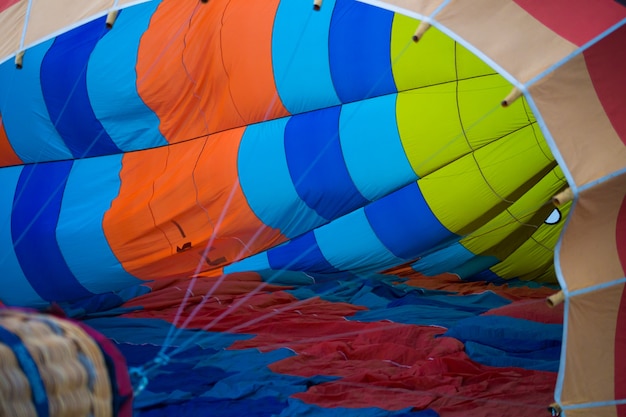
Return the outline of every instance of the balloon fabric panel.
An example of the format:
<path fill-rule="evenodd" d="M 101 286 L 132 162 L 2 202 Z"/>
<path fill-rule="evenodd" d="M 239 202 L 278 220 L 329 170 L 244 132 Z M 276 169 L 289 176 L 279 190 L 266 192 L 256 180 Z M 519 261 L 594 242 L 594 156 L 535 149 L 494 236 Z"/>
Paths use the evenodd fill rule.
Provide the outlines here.
<path fill-rule="evenodd" d="M 202 140 L 125 155 L 122 163 L 120 193 L 104 216 L 104 229 L 112 249 L 126 270 L 139 278 L 147 279 L 165 275 L 187 276 L 210 270 L 244 257 L 254 251 L 285 240 L 277 231 L 267 228 L 251 211 L 241 191 L 236 170 L 236 156 L 243 128 L 222 133 L 208 140 Z"/>
<path fill-rule="evenodd" d="M 54 230 L 57 224 L 64 190 L 72 165 L 71 160 L 63 163 L 32 165 L 25 166 L 20 175 L 20 179 L 17 185 L 16 194 L 21 197 L 15 201 L 11 218 L 11 227 L 15 252 L 26 277 L 41 297 L 49 301 L 62 301 L 92 296 L 77 280 L 70 270 L 59 249 Z M 54 280 L 49 277 L 54 276 Z"/>
<path fill-rule="evenodd" d="M 89 99 L 87 88 L 86 69 L 90 55 L 96 44 L 107 32 L 103 18 L 95 20 L 68 33 L 57 37 L 43 59 L 41 66 L 41 81 L 43 94 L 51 121 L 62 137 L 75 158 L 82 158 L 91 156 L 111 154 L 120 152 L 119 148 L 115 145 L 93 112 Z M 81 122 L 76 124 L 76 118 Z M 67 61 L 69 55 L 71 60 Z"/>
<path fill-rule="evenodd" d="M 163 1 L 152 17 L 150 26 L 142 37 L 137 60 L 138 91 L 143 100 L 159 116 L 161 132 L 170 143 L 180 142 L 235 127 L 287 115 L 275 89 L 271 61 L 271 27 L 278 1 L 245 4 L 235 3 L 220 0 L 206 6 L 188 1 L 180 5 Z M 175 105 L 162 100 L 165 94 L 177 97 Z M 173 29 L 171 37 L 159 29 L 162 25 Z"/>

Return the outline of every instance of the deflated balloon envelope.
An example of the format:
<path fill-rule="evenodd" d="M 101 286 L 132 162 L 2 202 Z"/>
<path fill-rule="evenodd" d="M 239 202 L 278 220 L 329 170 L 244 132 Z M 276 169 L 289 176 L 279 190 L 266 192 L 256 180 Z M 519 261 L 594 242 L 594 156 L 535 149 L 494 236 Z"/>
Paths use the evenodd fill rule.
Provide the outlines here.
<path fill-rule="evenodd" d="M 243 319 L 224 327 L 176 312 L 175 307 L 204 309 L 210 298 L 239 308 L 239 296 L 258 302 L 258 308 L 288 303 L 276 294 L 290 288 L 289 301 L 322 298 L 317 315 L 337 301 L 358 307 L 338 310 L 337 317 L 354 316 L 361 323 L 392 321 L 413 325 L 445 326 L 477 362 L 498 354 L 480 349 L 460 329 L 452 330 L 457 321 L 498 308 L 523 296 L 498 292 L 493 284 L 539 288 L 529 299 L 540 300 L 565 282 L 558 283 L 553 254 L 571 204 L 555 208 L 550 199 L 570 185 L 583 185 L 592 180 L 572 169 L 576 153 L 561 141 L 559 126 L 570 122 L 553 121 L 541 84 L 500 56 L 500 49 L 476 44 L 503 45 L 496 34 L 481 36 L 479 21 L 466 32 L 453 26 L 457 15 L 464 25 L 478 17 L 444 10 L 417 44 L 411 40 L 421 18 L 436 11 L 435 3 L 400 13 L 351 0 L 326 0 L 318 13 L 306 2 L 282 1 L 260 2 L 213 0 L 207 2 L 147 1 L 118 10 L 112 29 L 105 25 L 106 4 L 97 18 L 62 25 L 50 36 L 27 33 L 20 48 L 6 43 L 0 49 L 6 58 L 0 66 L 0 232 L 0 300 L 7 305 L 41 307 L 60 302 L 70 314 L 81 315 L 109 337 L 132 344 L 143 342 L 119 333 L 124 326 L 96 321 L 93 316 L 135 311 L 135 320 L 157 317 L 190 327 L 257 334 L 257 344 L 218 339 L 215 346 L 246 348 L 275 343 L 296 350 L 279 330 L 257 329 Z M 435 313 L 445 302 L 427 297 L 410 303 L 416 287 L 464 293 L 450 277 L 476 282 L 504 297 L 477 310 L 448 305 L 447 310 L 465 312 L 452 318 Z M 548 372 L 540 392 L 550 392 L 556 370 L 535 364 L 529 368 Z M 528 93 L 504 108 L 500 103 L 513 89 L 513 83 Z M 543 341 L 558 357 L 560 342 L 551 329 Z M 624 150 L 616 146 L 608 165 L 619 172 Z M 624 14 L 623 8 L 601 5 L 602 16 Z M 167 346 L 170 332 L 157 335 L 153 345 Z M 302 375 L 283 362 L 273 369 Z M 14 11 L 26 6 L 19 0 L 0 11 Z M 19 70 L 12 56 L 25 49 Z M 508 348 L 529 336 L 517 334 Z M 335 407 L 355 403 L 352 397 Z M 557 213 L 561 221 L 545 221 Z M 135 352 L 126 347 L 130 363 Z M 156 325 L 141 321 L 144 330 Z"/>
<path fill-rule="evenodd" d="M 523 247 L 552 209 L 545 203 L 566 184 L 524 99 L 503 110 L 498 104 L 512 85 L 448 36 L 433 30 L 428 42 L 412 45 L 410 38 L 417 21 L 371 6 L 348 1 L 330 2 L 318 14 L 297 3 L 251 4 L 214 1 L 210 5 L 149 2 L 120 11 L 113 30 L 105 27 L 103 17 L 28 49 L 21 71 L 9 60 L 2 65 L 2 118 L 5 140 L 3 183 L 4 240 L 8 248 L 3 263 L 24 291 L 14 293 L 5 302 L 23 304 L 70 300 L 130 286 L 142 280 L 240 271 L 376 272 L 421 259 L 420 272 L 458 272 L 469 277 L 495 266 Z M 560 230 L 554 226 L 546 252 L 510 262 L 509 271 L 491 271 L 494 277 L 554 280 L 549 250 Z"/>

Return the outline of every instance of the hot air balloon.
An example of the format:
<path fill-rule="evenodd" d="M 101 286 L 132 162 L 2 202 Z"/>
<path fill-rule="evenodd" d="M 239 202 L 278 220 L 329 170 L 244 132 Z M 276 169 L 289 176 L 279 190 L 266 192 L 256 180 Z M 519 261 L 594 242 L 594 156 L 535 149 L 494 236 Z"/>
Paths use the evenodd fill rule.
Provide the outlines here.
<path fill-rule="evenodd" d="M 610 0 L 543 5 L 520 0 L 501 2 L 327 0 L 323 2 L 214 0 L 208 2 L 163 0 L 54 6 L 21 1 L 0 2 L 0 247 L 0 301 L 8 307 L 59 312 L 106 336 L 124 356 L 135 392 L 135 414 L 295 415 L 424 416 L 557 414 L 619 416 L 621 411 L 620 305 L 624 274 L 624 172 L 623 86 L 626 7 Z M 13 326 L 1 328 L 19 339 Z"/>

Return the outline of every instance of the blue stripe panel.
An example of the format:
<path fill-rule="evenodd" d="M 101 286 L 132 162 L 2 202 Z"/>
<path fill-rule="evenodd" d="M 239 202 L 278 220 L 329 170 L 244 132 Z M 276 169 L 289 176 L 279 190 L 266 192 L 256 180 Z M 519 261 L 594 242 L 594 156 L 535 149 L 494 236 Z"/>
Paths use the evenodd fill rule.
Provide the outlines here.
<path fill-rule="evenodd" d="M 87 90 L 86 71 L 89 57 L 96 44 L 107 32 L 103 17 L 79 27 L 56 38 L 52 46 L 44 58 L 41 68 L 41 80 L 44 97 L 51 119 L 75 158 L 79 158 L 120 152 L 96 117 L 91 106 Z M 107 78 L 103 73 L 100 77 Z"/>
<path fill-rule="evenodd" d="M 108 245 L 102 224 L 105 213 L 110 207 L 112 201 L 118 194 L 120 185 L 121 155 L 114 155 L 109 157 L 93 158 L 75 161 L 65 187 L 56 233 L 58 245 L 69 268 L 82 286 L 94 293 L 102 293 L 121 289 L 143 282 L 126 273 Z"/>
<path fill-rule="evenodd" d="M 331 16 L 335 0 L 325 0 L 323 6 L 319 12 L 313 12 L 311 2 L 301 1 L 286 1 L 280 2 L 273 27 L 272 50 L 272 60 L 277 90 L 282 102 L 291 114 L 295 114 L 307 111 L 340 104 L 332 82 L 328 56 L 328 36 Z"/>
<path fill-rule="evenodd" d="M 346 167 L 341 150 L 338 134 L 340 107 L 333 107 L 326 109 L 294 116 L 288 122 L 285 132 L 285 146 L 288 166 L 293 182 L 300 197 L 323 218 L 330 220 L 340 216 L 364 205 L 368 202 L 358 191 L 351 179 Z"/>
<path fill-rule="evenodd" d="M 0 327 L 0 342 L 10 348 L 14 354 L 22 370 L 28 381 L 31 390 L 34 408 L 38 417 L 46 417 L 50 415 L 49 410 L 47 393 L 37 364 L 26 347 L 18 336 L 7 329 Z"/>
<path fill-rule="evenodd" d="M 403 186 L 418 179 L 407 158 L 399 136 L 396 120 L 396 101 L 397 95 L 393 94 L 352 104 L 344 105 L 341 110 L 340 123 L 340 139 L 346 165 L 351 177 L 361 194 L 370 201 L 377 199 Z"/>
<path fill-rule="evenodd" d="M 342 102 L 345 103 L 396 92 L 391 66 L 390 48 L 393 13 L 387 10 L 351 0 L 338 0 L 334 11 L 330 29 L 330 67 L 335 88 Z"/>
<path fill-rule="evenodd" d="M 250 207 L 258 218 L 265 224 L 273 228 L 279 229 L 287 238 L 292 238 L 308 231 L 326 222 L 325 218 L 321 217 L 300 198 L 295 188 L 290 175 L 285 152 L 284 135 L 288 117 L 249 126 L 245 131 L 242 138 L 238 154 L 238 171 L 241 187 Z"/>
<path fill-rule="evenodd" d="M 62 301 L 76 299 L 93 295 L 80 285 L 68 267 L 57 244 L 55 231 L 60 210 L 63 191 L 72 165 L 71 161 L 53 163 L 25 166 L 20 176 L 16 191 L 16 198 L 14 202 L 11 220 L 13 243 L 16 254 L 23 271 L 33 287 L 42 298 L 49 301 Z"/>
<path fill-rule="evenodd" d="M 261 252 L 261 253 L 254 255 L 224 267 L 224 273 L 226 274 L 238 272 L 259 271 L 268 270 L 270 269 L 268 257 L 266 252 Z"/>
<path fill-rule="evenodd" d="M 421 256 L 432 247 L 458 237 L 443 226 L 431 211 L 420 190 L 417 183 L 413 183 L 369 205 L 365 209 L 366 215 L 378 237 L 388 249 L 398 257 L 411 260 Z"/>
<path fill-rule="evenodd" d="M 280 246 L 273 248 L 268 251 L 268 258 L 271 269 L 276 270 L 282 270 L 303 271 L 323 273 L 331 273 L 338 272 L 324 257 L 321 252 L 316 241 L 313 233 L 309 232 Z"/>
<path fill-rule="evenodd" d="M 159 120 L 152 110 L 147 107 L 137 93 L 136 64 L 139 44 L 141 36 L 148 26 L 151 17 L 159 2 L 152 1 L 125 9 L 117 18 L 114 29 L 99 41 L 90 57 L 86 77 L 87 87 L 91 104 L 95 115 L 118 148 L 127 151 L 167 145 L 167 141 L 159 132 Z"/>
<path fill-rule="evenodd" d="M 70 159 L 72 155 L 50 120 L 48 115 L 48 111 L 42 94 L 40 76 L 40 64 L 53 42 L 49 41 L 28 49 L 24 59 L 24 65 L 21 70 L 17 70 L 12 60 L 4 62 L 0 67 L 0 77 L 3 81 L 0 85 L 0 112 L 7 135 L 16 154 L 26 163 L 53 160 Z"/>
<path fill-rule="evenodd" d="M 337 269 L 342 271 L 363 272 L 380 271 L 400 264 L 404 261 L 396 257 L 384 246 L 375 234 L 370 225 L 363 209 L 360 209 L 319 228 L 314 231 L 319 247 L 325 259 Z"/>
<path fill-rule="evenodd" d="M 11 230 L 11 217 L 14 195 L 20 175 L 22 167 L 12 167 L 0 169 L 0 247 L 3 248 L 0 254 L 0 295 L 0 301 L 8 305 L 15 305 L 31 307 L 42 307 L 48 305 L 33 289 L 22 271 L 14 251 Z"/>
<path fill-rule="evenodd" d="M 416 271 L 428 276 L 433 276 L 444 273 L 449 272 L 477 256 L 458 242 L 454 242 L 454 243 L 429 254 L 420 259 L 416 262 L 412 264 L 412 268 Z"/>

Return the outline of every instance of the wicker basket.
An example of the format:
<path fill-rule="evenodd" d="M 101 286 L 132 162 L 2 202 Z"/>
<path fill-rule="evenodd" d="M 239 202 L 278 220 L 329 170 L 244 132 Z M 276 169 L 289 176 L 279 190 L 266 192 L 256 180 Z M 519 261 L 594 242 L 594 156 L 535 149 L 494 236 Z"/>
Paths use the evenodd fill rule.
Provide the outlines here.
<path fill-rule="evenodd" d="M 0 308 L 0 417 L 35 417 L 46 414 L 52 417 L 109 417 L 113 415 L 112 400 L 112 385 L 102 351 L 97 343 L 78 325 L 70 321 L 51 316 L 19 310 Z"/>

